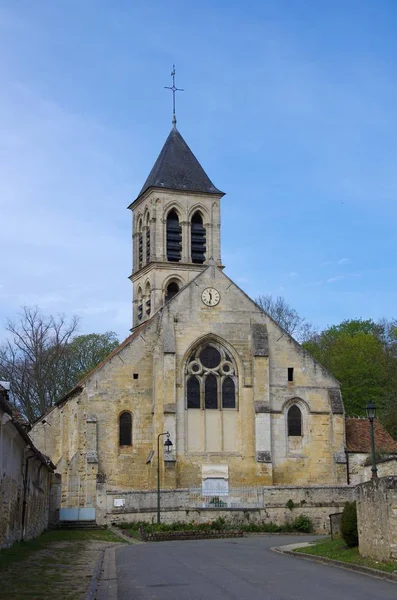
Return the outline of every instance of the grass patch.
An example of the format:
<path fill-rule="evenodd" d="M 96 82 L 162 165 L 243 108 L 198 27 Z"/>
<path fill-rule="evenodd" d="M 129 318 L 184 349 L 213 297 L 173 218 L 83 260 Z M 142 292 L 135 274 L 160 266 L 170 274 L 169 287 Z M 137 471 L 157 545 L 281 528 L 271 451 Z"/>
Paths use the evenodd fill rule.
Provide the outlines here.
<path fill-rule="evenodd" d="M 106 529 L 90 530 L 64 530 L 60 529 L 46 532 L 32 541 L 15 543 L 11 548 L 0 550 L 0 597 L 9 600 L 27 600 L 33 598 L 40 598 L 40 600 L 51 600 L 55 597 L 59 597 L 63 600 L 80 600 L 85 597 L 91 575 L 100 555 L 100 550 L 110 542 L 120 542 L 119 538 Z"/>
<path fill-rule="evenodd" d="M 358 547 L 349 548 L 342 539 L 337 539 L 333 540 L 326 540 L 309 547 L 295 549 L 295 552 L 323 557 L 340 561 L 347 563 L 368 567 L 391 573 L 397 573 L 397 562 L 382 562 L 371 559 L 361 557 L 358 550 Z"/>
<path fill-rule="evenodd" d="M 11 564 L 28 558 L 34 552 L 45 549 L 51 542 L 76 542 L 93 540 L 98 541 L 115 542 L 122 543 L 122 541 L 110 531 L 105 529 L 91 530 L 67 530 L 57 529 L 44 532 L 41 536 L 26 542 L 16 542 L 9 548 L 0 550 L 0 570 L 5 567 Z"/>

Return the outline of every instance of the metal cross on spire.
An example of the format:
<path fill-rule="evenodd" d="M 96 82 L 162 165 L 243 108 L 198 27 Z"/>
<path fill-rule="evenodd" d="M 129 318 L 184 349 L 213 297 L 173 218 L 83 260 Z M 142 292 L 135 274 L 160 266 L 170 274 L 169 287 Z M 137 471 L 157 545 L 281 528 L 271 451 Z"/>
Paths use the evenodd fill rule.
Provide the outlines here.
<path fill-rule="evenodd" d="M 166 90 L 167 89 L 171 90 L 173 94 L 173 114 L 172 123 L 175 128 L 176 126 L 176 122 L 175 101 L 175 93 L 178 91 L 184 91 L 184 90 L 175 86 L 175 76 L 176 72 L 175 69 L 175 65 L 174 63 L 173 68 L 173 69 L 171 73 L 173 83 L 172 87 L 168 86 L 164 86 Z"/>

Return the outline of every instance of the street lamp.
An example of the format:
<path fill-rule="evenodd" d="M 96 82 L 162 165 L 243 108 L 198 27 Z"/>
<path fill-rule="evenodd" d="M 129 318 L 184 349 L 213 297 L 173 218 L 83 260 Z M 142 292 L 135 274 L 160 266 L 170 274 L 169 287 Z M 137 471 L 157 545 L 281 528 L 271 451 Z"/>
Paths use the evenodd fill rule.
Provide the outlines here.
<path fill-rule="evenodd" d="M 170 439 L 170 432 L 165 432 L 159 434 L 157 438 L 157 524 L 160 524 L 160 438 L 163 436 L 168 436 L 164 444 L 164 449 L 167 454 L 171 453 L 171 448 L 173 444 Z"/>
<path fill-rule="evenodd" d="M 371 470 L 372 472 L 372 478 L 374 479 L 378 477 L 377 472 L 376 462 L 375 449 L 374 426 L 374 420 L 376 416 L 376 407 L 373 401 L 369 401 L 366 407 L 367 416 L 370 422 L 371 444 L 372 466 Z"/>

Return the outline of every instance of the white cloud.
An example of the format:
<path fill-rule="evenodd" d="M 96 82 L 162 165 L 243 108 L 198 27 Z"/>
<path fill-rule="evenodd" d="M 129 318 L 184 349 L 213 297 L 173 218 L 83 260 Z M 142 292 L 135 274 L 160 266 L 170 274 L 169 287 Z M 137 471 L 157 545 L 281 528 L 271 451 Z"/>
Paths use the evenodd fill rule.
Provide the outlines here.
<path fill-rule="evenodd" d="M 293 272 L 288 273 L 288 276 L 292 278 L 295 278 L 299 276 L 300 275 L 296 272 L 292 271 Z"/>
<path fill-rule="evenodd" d="M 349 258 L 342 258 L 338 260 L 338 264 L 340 265 L 349 263 L 351 262 Z"/>

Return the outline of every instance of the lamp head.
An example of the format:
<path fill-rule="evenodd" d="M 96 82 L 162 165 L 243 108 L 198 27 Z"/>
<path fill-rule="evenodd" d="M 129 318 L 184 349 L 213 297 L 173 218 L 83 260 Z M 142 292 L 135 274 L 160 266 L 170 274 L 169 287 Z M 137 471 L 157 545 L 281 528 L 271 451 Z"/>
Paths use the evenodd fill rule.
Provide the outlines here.
<path fill-rule="evenodd" d="M 376 416 L 376 407 L 373 401 L 369 401 L 366 407 L 366 411 L 368 419 L 373 420 Z"/>
<path fill-rule="evenodd" d="M 170 439 L 169 438 L 169 433 L 168 436 L 164 443 L 164 447 L 165 451 L 167 454 L 171 453 L 171 448 L 173 445 Z"/>

